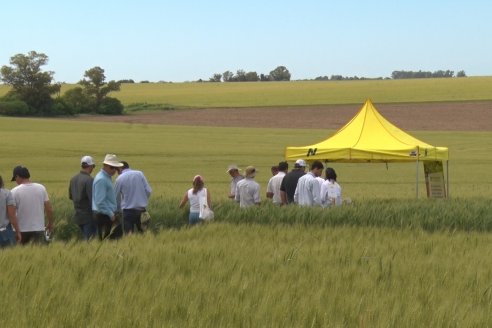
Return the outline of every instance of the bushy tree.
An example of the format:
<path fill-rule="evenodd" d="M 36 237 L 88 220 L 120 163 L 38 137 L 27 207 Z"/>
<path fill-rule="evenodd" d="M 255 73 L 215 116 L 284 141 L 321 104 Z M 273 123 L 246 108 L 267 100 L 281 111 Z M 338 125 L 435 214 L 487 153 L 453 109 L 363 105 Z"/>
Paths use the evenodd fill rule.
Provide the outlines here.
<path fill-rule="evenodd" d="M 291 75 L 287 68 L 284 66 L 278 66 L 278 67 L 271 71 L 269 75 L 271 80 L 276 81 L 290 81 Z"/>
<path fill-rule="evenodd" d="M 111 91 L 120 91 L 120 83 L 113 80 L 106 83 L 105 81 L 106 77 L 104 73 L 104 69 L 98 66 L 96 66 L 86 71 L 84 75 L 84 79 L 80 80 L 79 83 L 83 88 L 86 95 L 93 98 L 96 111 L 97 113 L 104 99 Z"/>
<path fill-rule="evenodd" d="M 6 95 L 5 100 L 19 100 L 25 102 L 29 108 L 29 112 L 25 115 L 53 115 L 53 100 L 52 96 L 60 91 L 61 85 L 52 83 L 54 72 L 50 71 L 42 71 L 41 67 L 48 63 L 48 58 L 45 54 L 34 51 L 30 51 L 27 55 L 21 54 L 14 55 L 10 60 L 10 66 L 5 65 L 1 67 L 0 72 L 1 80 L 13 88 Z"/>

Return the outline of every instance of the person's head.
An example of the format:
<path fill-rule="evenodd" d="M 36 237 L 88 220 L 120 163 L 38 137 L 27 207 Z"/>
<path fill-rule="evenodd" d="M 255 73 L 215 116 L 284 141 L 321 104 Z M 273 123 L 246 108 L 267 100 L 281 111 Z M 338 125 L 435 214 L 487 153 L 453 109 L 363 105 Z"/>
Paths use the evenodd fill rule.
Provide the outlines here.
<path fill-rule="evenodd" d="M 120 161 L 120 162 L 122 165 L 121 170 L 129 169 L 130 167 L 127 161 Z"/>
<path fill-rule="evenodd" d="M 272 166 L 271 168 L 271 172 L 273 176 L 276 175 L 279 171 L 279 167 L 277 166 Z"/>
<path fill-rule="evenodd" d="M 311 167 L 311 171 L 316 177 L 321 176 L 321 175 L 323 171 L 324 167 L 321 161 L 316 160 L 312 162 Z"/>
<path fill-rule="evenodd" d="M 245 170 L 245 177 L 248 178 L 254 178 L 258 172 L 255 167 L 251 166 L 248 166 Z"/>
<path fill-rule="evenodd" d="M 234 165 L 229 165 L 229 166 L 226 172 L 229 173 L 231 177 L 235 177 L 239 175 L 239 169 L 236 165 L 232 164 Z"/>
<path fill-rule="evenodd" d="M 295 169 L 302 170 L 304 171 L 306 166 L 306 162 L 302 159 L 299 159 L 295 161 L 294 167 Z"/>
<path fill-rule="evenodd" d="M 278 168 L 281 173 L 282 172 L 287 172 L 288 170 L 288 163 L 284 161 L 280 162 L 279 161 Z"/>
<path fill-rule="evenodd" d="M 96 165 L 92 157 L 87 155 L 81 158 L 81 169 L 91 174 Z"/>
<path fill-rule="evenodd" d="M 20 166 L 16 166 L 13 170 L 13 176 L 11 180 L 11 181 L 15 181 L 17 184 L 21 184 L 23 182 L 30 179 L 30 174 L 27 168 L 23 166 L 19 165 Z"/>
<path fill-rule="evenodd" d="M 0 189 L 4 187 L 4 182 L 2 176 L 0 176 Z"/>
<path fill-rule="evenodd" d="M 204 181 L 202 177 L 203 176 L 197 175 L 193 178 L 193 183 L 192 181 L 193 187 L 193 193 L 195 194 L 204 187 Z"/>
<path fill-rule="evenodd" d="M 336 173 L 334 169 L 330 167 L 327 167 L 325 172 L 326 178 L 327 180 L 331 180 L 336 181 L 337 177 Z"/>
<path fill-rule="evenodd" d="M 103 164 L 103 169 L 108 175 L 113 176 L 123 165 L 119 160 L 116 155 L 112 154 L 107 154 L 104 159 Z"/>

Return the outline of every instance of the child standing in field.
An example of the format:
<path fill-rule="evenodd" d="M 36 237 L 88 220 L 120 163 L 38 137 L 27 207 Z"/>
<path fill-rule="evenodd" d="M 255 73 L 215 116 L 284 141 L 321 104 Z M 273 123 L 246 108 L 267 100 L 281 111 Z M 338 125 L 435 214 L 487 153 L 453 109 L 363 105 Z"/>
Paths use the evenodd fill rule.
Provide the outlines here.
<path fill-rule="evenodd" d="M 184 195 L 179 205 L 179 208 L 183 208 L 185 204 L 189 201 L 190 202 L 189 223 L 190 225 L 194 225 L 200 223 L 200 209 L 202 204 L 206 204 L 211 210 L 211 200 L 209 191 L 204 187 L 204 180 L 200 175 L 196 175 L 193 179 L 192 186 L 193 184 L 193 188 L 189 189 Z"/>

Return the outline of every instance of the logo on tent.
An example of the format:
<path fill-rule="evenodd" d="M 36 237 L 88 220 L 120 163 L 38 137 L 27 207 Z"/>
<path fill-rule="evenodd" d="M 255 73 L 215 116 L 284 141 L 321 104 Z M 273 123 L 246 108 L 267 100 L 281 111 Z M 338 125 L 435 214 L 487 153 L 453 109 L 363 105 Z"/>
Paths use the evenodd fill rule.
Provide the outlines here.
<path fill-rule="evenodd" d="M 309 148 L 308 152 L 307 153 L 307 157 L 316 155 L 317 149 L 318 148 Z"/>

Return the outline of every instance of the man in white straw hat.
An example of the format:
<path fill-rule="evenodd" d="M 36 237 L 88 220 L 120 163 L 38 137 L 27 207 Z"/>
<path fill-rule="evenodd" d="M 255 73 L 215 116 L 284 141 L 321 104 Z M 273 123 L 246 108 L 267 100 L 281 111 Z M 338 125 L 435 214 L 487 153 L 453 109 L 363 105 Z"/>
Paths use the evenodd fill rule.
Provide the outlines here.
<path fill-rule="evenodd" d="M 230 184 L 230 191 L 228 197 L 233 200 L 235 199 L 235 195 L 237 183 L 241 180 L 244 179 L 244 176 L 240 174 L 240 169 L 234 164 L 231 165 L 230 164 L 226 172 L 227 173 L 232 177 Z"/>
<path fill-rule="evenodd" d="M 245 170 L 245 178 L 237 183 L 235 197 L 236 202 L 239 202 L 241 208 L 249 207 L 253 205 L 260 205 L 261 201 L 260 196 L 260 186 L 254 179 L 258 172 L 254 166 L 248 166 Z"/>
<path fill-rule="evenodd" d="M 81 167 L 80 172 L 71 178 L 69 186 L 69 199 L 73 201 L 75 212 L 73 219 L 74 223 L 78 225 L 85 240 L 89 240 L 96 235 L 97 229 L 93 216 L 92 209 L 92 193 L 93 179 L 91 175 L 95 167 L 94 159 L 90 156 L 86 155 L 81 158 Z"/>
<path fill-rule="evenodd" d="M 94 215 L 94 219 L 97 225 L 99 238 L 102 240 L 106 238 L 113 239 L 121 238 L 122 231 L 116 216 L 117 206 L 116 196 L 112 181 L 112 177 L 123 165 L 115 154 L 107 154 L 104 159 L 102 169 L 96 176 L 93 183 L 92 210 Z"/>

